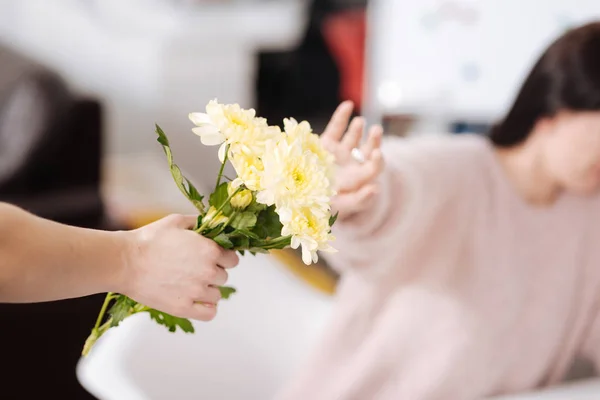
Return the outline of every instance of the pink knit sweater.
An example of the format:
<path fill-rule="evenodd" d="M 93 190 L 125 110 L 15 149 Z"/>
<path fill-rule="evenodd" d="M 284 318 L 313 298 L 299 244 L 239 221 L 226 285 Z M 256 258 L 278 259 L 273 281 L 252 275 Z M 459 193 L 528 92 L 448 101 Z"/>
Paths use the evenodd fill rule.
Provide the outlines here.
<path fill-rule="evenodd" d="M 394 139 L 384 144 L 387 166 L 382 178 L 382 190 L 371 211 L 350 222 L 339 223 L 335 230 L 339 252 L 328 259 L 343 275 L 337 294 L 335 314 L 321 343 L 302 372 L 277 398 L 287 400 L 467 400 L 520 391 L 559 382 L 576 356 L 587 357 L 598 364 L 600 360 L 599 286 L 600 282 L 600 197 L 581 198 L 565 194 L 548 208 L 535 208 L 522 200 L 506 177 L 488 141 L 481 137 L 464 135 L 457 137 L 431 137 L 403 140 Z"/>

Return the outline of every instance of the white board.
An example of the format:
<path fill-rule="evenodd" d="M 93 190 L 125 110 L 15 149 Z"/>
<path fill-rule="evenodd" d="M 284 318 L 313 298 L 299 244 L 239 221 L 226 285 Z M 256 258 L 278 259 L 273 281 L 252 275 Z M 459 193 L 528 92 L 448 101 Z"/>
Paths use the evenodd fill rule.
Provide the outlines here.
<path fill-rule="evenodd" d="M 548 44 L 570 27 L 600 18 L 600 0 L 547 0 L 543 1 L 491 0 L 463 0 L 453 1 L 431 0 L 372 0 L 369 9 L 369 27 L 366 103 L 369 114 L 376 119 L 386 114 L 399 114 L 414 113 L 418 115 L 441 114 L 454 118 L 485 120 L 493 119 L 505 113 L 529 70 Z"/>

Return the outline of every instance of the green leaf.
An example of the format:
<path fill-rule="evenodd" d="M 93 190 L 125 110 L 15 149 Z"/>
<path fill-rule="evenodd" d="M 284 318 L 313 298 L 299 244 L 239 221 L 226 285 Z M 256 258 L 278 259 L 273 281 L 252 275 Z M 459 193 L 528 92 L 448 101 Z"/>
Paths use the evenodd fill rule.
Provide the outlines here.
<path fill-rule="evenodd" d="M 249 248 L 250 246 L 250 240 L 248 237 L 244 236 L 239 236 L 235 234 L 229 237 L 231 239 L 233 244 L 233 248 L 239 250 L 244 250 Z"/>
<path fill-rule="evenodd" d="M 222 247 L 226 249 L 231 249 L 235 246 L 233 244 L 227 235 L 223 233 L 221 233 L 213 239 L 214 241 Z"/>
<path fill-rule="evenodd" d="M 332 227 L 335 223 L 338 217 L 339 213 L 339 212 L 337 213 L 336 214 L 331 216 L 329 222 L 329 226 Z"/>
<path fill-rule="evenodd" d="M 158 137 L 157 141 L 161 144 L 166 155 L 171 174 L 177 186 L 187 199 L 191 201 L 194 206 L 201 212 L 204 213 L 204 206 L 202 202 L 203 198 L 187 178 L 184 177 L 179 167 L 174 162 L 172 151 L 169 144 L 169 141 L 165 133 L 159 125 L 155 123 L 156 131 Z"/>
<path fill-rule="evenodd" d="M 159 311 L 154 309 L 148 309 L 151 319 L 155 320 L 159 324 L 164 326 L 168 328 L 169 332 L 175 332 L 178 326 L 183 332 L 190 333 L 194 333 L 194 328 L 191 322 L 187 319 L 176 317 Z"/>
<path fill-rule="evenodd" d="M 220 286 L 219 289 L 222 299 L 229 299 L 231 295 L 237 292 L 237 290 L 236 289 L 232 287 Z"/>
<path fill-rule="evenodd" d="M 172 164 L 170 168 L 171 170 L 171 174 L 177 186 L 184 195 L 189 199 L 189 195 L 187 191 L 187 189 L 184 184 L 184 178 L 180 169 L 176 164 Z"/>
<path fill-rule="evenodd" d="M 221 207 L 225 203 L 229 196 L 228 191 L 228 185 L 225 181 L 224 183 L 220 184 L 210 196 L 209 200 L 209 204 L 217 209 Z"/>
<path fill-rule="evenodd" d="M 257 217 L 254 213 L 250 212 L 244 212 L 235 215 L 230 222 L 230 226 L 237 230 L 245 230 L 253 228 L 257 222 Z"/>
<path fill-rule="evenodd" d="M 156 130 L 157 136 L 158 134 L 158 139 L 157 139 L 160 144 L 166 147 L 170 146 L 169 145 L 169 142 L 167 136 L 158 124 L 155 124 Z"/>
<path fill-rule="evenodd" d="M 245 254 L 245 251 L 243 250 L 239 250 L 238 253 L 242 256 L 246 255 Z"/>
<path fill-rule="evenodd" d="M 266 209 L 267 207 L 266 205 L 256 202 L 256 200 L 252 200 L 254 201 L 246 208 L 246 211 L 255 213 L 256 214 Z"/>
<path fill-rule="evenodd" d="M 271 206 L 259 213 L 257 220 L 255 229 L 252 230 L 262 238 L 273 238 L 281 236 L 281 231 L 283 227 L 279 219 L 278 215 L 275 211 L 275 206 Z"/>
<path fill-rule="evenodd" d="M 188 179 L 184 177 L 185 180 L 187 184 L 187 193 L 189 194 L 189 198 L 190 200 L 194 205 L 197 209 L 202 210 L 204 209 L 204 205 L 203 202 L 204 196 L 201 195 L 195 187 Z"/>
<path fill-rule="evenodd" d="M 202 214 L 201 216 L 200 214 L 197 219 L 197 222 L 195 228 L 194 226 L 194 230 L 195 230 L 199 229 L 202 224 L 203 218 Z"/>
<path fill-rule="evenodd" d="M 209 230 L 204 232 L 202 235 L 203 236 L 210 239 L 214 239 L 217 235 L 218 236 L 221 230 L 220 226 L 223 224 L 219 224 L 219 225 Z"/>
<path fill-rule="evenodd" d="M 128 297 L 123 295 L 119 295 L 108 313 L 111 315 L 111 322 L 110 326 L 115 327 L 119 325 L 124 319 L 131 315 L 135 313 L 133 308 L 137 303 L 133 300 Z"/>
<path fill-rule="evenodd" d="M 255 233 L 245 229 L 238 229 L 233 233 L 242 235 L 245 237 L 257 240 L 258 240 L 262 239 L 256 234 Z"/>

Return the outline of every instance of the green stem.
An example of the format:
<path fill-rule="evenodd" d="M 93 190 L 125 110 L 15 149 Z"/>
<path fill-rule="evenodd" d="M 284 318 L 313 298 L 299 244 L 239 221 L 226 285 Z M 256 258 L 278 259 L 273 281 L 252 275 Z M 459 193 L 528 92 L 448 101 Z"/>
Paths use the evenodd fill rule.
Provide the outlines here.
<path fill-rule="evenodd" d="M 271 248 L 272 246 L 276 246 L 289 240 L 291 236 L 282 236 L 274 239 L 268 240 L 267 240 L 263 242 L 258 246 L 256 247 L 259 247 L 267 249 Z"/>
<path fill-rule="evenodd" d="M 228 219 L 226 222 L 219 230 L 215 237 L 222 233 L 229 225 L 231 221 L 238 213 L 239 212 L 233 212 L 231 216 L 230 215 Z"/>
<path fill-rule="evenodd" d="M 228 154 L 230 146 L 231 145 L 226 145 L 225 154 L 224 159 L 221 165 L 219 173 L 217 179 L 217 181 L 215 189 L 219 187 L 226 163 L 228 159 Z"/>
<path fill-rule="evenodd" d="M 108 305 L 110 302 L 114 297 L 114 293 L 110 292 L 106 294 L 106 296 L 103 304 L 97 319 L 94 329 L 95 331 L 99 331 L 98 330 L 106 312 Z"/>
<path fill-rule="evenodd" d="M 230 201 L 242 188 L 240 187 L 226 199 L 216 211 L 215 214 L 215 218 L 216 218 L 226 205 L 230 203 Z M 203 221 L 202 225 L 197 229 L 195 231 L 196 233 L 200 233 L 201 234 L 207 227 L 211 220 L 205 220 L 207 221 Z"/>

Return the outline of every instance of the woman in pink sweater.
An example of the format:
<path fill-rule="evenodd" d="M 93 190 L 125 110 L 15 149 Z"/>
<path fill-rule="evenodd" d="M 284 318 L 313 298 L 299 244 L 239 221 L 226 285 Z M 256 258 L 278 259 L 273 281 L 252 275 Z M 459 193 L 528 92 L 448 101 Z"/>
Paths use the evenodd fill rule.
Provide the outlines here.
<path fill-rule="evenodd" d="M 600 120 L 600 22 L 569 31 L 549 47 L 528 75 L 510 111 L 492 130 L 489 138 L 479 136 L 431 137 L 390 141 L 383 146 L 385 167 L 379 149 L 381 130 L 375 127 L 361 150 L 366 160 L 361 164 L 350 156 L 360 137 L 362 120 L 355 120 L 342 139 L 352 106 L 345 102 L 337 111 L 322 138 L 340 161 L 340 187 L 336 205 L 341 217 L 335 228 L 339 252 L 328 260 L 343 273 L 337 295 L 337 307 L 327 333 L 305 370 L 277 398 L 288 400 L 469 400 L 533 389 L 561 381 L 576 357 L 587 358 L 600 367 Z"/>

